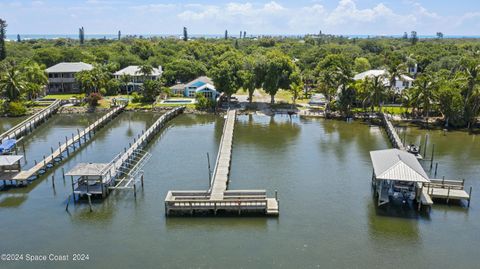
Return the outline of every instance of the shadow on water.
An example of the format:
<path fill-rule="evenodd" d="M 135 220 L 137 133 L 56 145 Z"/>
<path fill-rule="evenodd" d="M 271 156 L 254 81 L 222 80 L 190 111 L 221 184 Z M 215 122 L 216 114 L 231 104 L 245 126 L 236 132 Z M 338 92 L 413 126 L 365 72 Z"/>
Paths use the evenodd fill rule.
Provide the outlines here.
<path fill-rule="evenodd" d="M 389 205 L 389 204 L 378 207 L 373 199 L 371 204 L 368 205 L 368 228 L 371 235 L 370 238 L 383 240 L 384 239 L 393 239 L 405 241 L 406 240 L 412 240 L 416 241 L 420 240 L 418 219 L 422 217 L 417 211 L 408 206 Z"/>
<path fill-rule="evenodd" d="M 247 229 L 251 229 L 256 231 L 267 230 L 268 224 L 269 219 L 264 217 L 251 215 L 249 216 L 241 216 L 241 221 L 239 221 L 238 215 L 232 215 L 221 215 L 213 216 L 209 215 L 186 216 L 170 216 L 167 218 L 165 218 L 165 227 L 169 230 L 174 230 L 188 228 L 207 228 L 211 229 L 213 226 L 216 229 L 225 230 L 223 229 L 233 230 L 237 228 L 241 228 L 243 230 Z"/>
<path fill-rule="evenodd" d="M 27 200 L 28 196 L 25 194 L 17 194 L 15 195 L 9 195 L 0 200 L 0 208 L 15 208 L 20 206 Z"/>

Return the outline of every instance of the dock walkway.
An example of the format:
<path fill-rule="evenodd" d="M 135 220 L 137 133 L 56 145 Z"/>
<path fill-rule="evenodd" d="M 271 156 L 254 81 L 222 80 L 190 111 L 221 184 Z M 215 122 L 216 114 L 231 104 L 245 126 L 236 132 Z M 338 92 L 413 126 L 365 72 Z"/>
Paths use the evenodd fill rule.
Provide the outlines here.
<path fill-rule="evenodd" d="M 213 174 L 210 191 L 211 192 L 210 199 L 213 200 L 222 200 L 224 197 L 224 192 L 227 190 L 230 168 L 232 152 L 232 146 L 236 114 L 236 110 L 229 110 L 227 113 L 227 118 L 224 125 L 222 138 L 221 139 L 219 149 L 217 156 L 216 163 Z"/>
<path fill-rule="evenodd" d="M 98 129 L 102 127 L 108 122 L 114 118 L 124 110 L 124 106 L 120 106 L 113 109 L 85 129 L 77 132 L 77 135 L 72 134 L 72 138 L 66 139 L 65 143 L 61 144 L 59 142 L 59 147 L 55 150 L 53 150 L 49 156 L 43 158 L 43 160 L 37 163 L 31 168 L 27 170 L 20 172 L 14 176 L 11 180 L 18 181 L 25 181 L 29 180 L 46 171 L 47 168 L 51 167 L 65 158 L 66 157 L 62 155 L 66 152 L 68 157 L 71 151 L 75 151 L 76 149 L 81 147 L 82 143 L 86 143 L 87 139 L 91 139 L 92 133 L 94 134 Z"/>
<path fill-rule="evenodd" d="M 171 213 L 188 213 L 192 215 L 196 212 L 200 212 L 209 214 L 212 213 L 215 215 L 219 212 L 234 212 L 240 215 L 243 213 L 256 213 L 274 216 L 278 216 L 279 212 L 279 202 L 275 191 L 275 198 L 267 198 L 266 190 L 227 190 L 228 186 L 231 163 L 234 128 L 236 115 L 236 110 L 229 110 L 227 113 L 215 166 L 210 184 L 210 188 L 206 191 L 169 191 L 166 196 L 165 201 L 165 213 L 168 217 Z"/>
<path fill-rule="evenodd" d="M 385 129 L 390 140 L 393 146 L 398 149 L 402 150 L 406 150 L 406 148 L 397 133 L 393 125 L 386 114 L 385 113 L 381 113 L 381 117 L 383 122 L 385 126 Z"/>
<path fill-rule="evenodd" d="M 147 130 L 138 135 L 128 149 L 124 147 L 124 152 L 116 155 L 110 163 L 106 164 L 96 163 L 98 164 L 78 164 L 77 167 L 87 166 L 97 168 L 95 177 L 99 179 L 99 184 L 95 184 L 91 186 L 87 183 L 89 179 L 85 180 L 81 179 L 74 181 L 72 176 L 72 190 L 74 195 L 96 194 L 100 194 L 104 197 L 112 190 L 120 190 L 133 189 L 136 196 L 136 184 L 141 179 L 143 187 L 143 173 L 142 169 L 144 164 L 150 159 L 151 154 L 143 150 L 153 138 L 167 123 L 170 120 L 184 111 L 185 107 L 181 106 L 173 109 L 159 117 Z M 78 175 L 76 176 L 87 177 L 88 172 L 84 175 Z M 77 170 L 76 166 L 73 170 Z"/>
<path fill-rule="evenodd" d="M 56 112 L 64 103 L 60 100 L 56 100 L 45 108 L 33 115 L 29 117 L 20 123 L 0 135 L 0 142 L 6 139 L 18 139 L 32 131 L 38 126 L 42 123 L 46 121 L 46 119 Z"/>

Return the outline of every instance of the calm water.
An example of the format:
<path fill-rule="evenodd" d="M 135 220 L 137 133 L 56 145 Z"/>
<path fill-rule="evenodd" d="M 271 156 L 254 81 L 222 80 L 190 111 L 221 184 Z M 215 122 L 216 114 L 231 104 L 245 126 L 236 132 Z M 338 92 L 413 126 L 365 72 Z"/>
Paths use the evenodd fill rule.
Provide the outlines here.
<path fill-rule="evenodd" d="M 429 268 L 476 268 L 480 246 L 480 217 L 476 195 L 480 187 L 480 143 L 477 137 L 462 133 L 429 132 L 429 140 L 436 145 L 436 159 L 439 163 L 439 176 L 464 177 L 475 188 L 470 210 L 457 206 L 435 205 L 429 217 L 406 208 L 375 209 L 370 187 L 371 165 L 368 151 L 390 147 L 381 129 L 360 122 L 348 123 L 344 122 L 282 117 L 239 116 L 235 132 L 230 189 L 265 188 L 272 195 L 278 189 L 280 204 L 280 218 L 247 217 L 241 218 L 164 218 L 163 200 L 169 189 L 206 189 L 208 185 L 206 153 L 215 156 L 222 131 L 223 117 L 209 116 L 180 115 L 148 147 L 153 156 L 145 168 L 145 190 L 139 190 L 136 201 L 131 191 L 117 192 L 95 205 L 91 214 L 85 204 L 70 207 L 70 215 L 65 212 L 66 198 L 71 191 L 69 180 L 63 184 L 59 165 L 56 171 L 56 191 L 52 189 L 50 175 L 25 188 L 0 193 L 0 249 L 2 253 L 62 254 L 87 253 L 90 257 L 89 262 L 63 263 L 2 263 L 2 268 L 38 268 L 42 265 L 52 268 L 82 268 L 90 264 L 100 268 L 128 268 L 140 265 L 146 268 L 359 268 L 402 268 L 406 266 Z M 105 127 L 89 144 L 63 165 L 66 171 L 79 162 L 107 162 L 140 132 L 151 124 L 160 115 L 148 113 L 124 113 Z M 66 135 L 87 125 L 94 117 L 56 115 L 26 139 L 27 161 L 40 157 Z M 407 129 L 407 141 L 419 141 L 427 132 L 417 129 Z"/>

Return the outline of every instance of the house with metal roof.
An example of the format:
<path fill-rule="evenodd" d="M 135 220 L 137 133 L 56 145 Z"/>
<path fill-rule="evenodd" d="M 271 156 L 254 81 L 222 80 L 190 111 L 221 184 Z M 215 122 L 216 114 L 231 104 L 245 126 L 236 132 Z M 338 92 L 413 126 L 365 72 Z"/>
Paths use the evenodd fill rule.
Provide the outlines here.
<path fill-rule="evenodd" d="M 161 66 L 158 66 L 158 68 L 152 68 L 151 74 L 143 74 L 141 71 L 141 67 L 136 65 L 132 65 L 122 69 L 118 71 L 113 74 L 116 79 L 120 80 L 122 76 L 126 75 L 130 78 L 130 82 L 128 84 L 128 91 L 138 91 L 143 84 L 145 80 L 157 80 L 161 78 L 163 71 Z"/>
<path fill-rule="evenodd" d="M 201 94 L 210 99 L 215 100 L 220 96 L 220 93 L 218 92 L 213 84 L 213 81 L 209 78 L 205 76 L 202 76 L 190 82 L 185 85 L 184 94 L 185 97 L 194 97 L 198 94 Z"/>
<path fill-rule="evenodd" d="M 385 87 L 390 87 L 390 82 L 388 78 L 387 79 L 388 73 L 388 71 L 381 69 L 379 70 L 369 70 L 358 74 L 354 76 L 354 80 L 362 80 L 366 78 L 370 78 L 381 77 L 383 83 Z M 396 93 L 400 93 L 404 90 L 413 86 L 413 83 L 414 79 L 406 75 L 401 75 L 400 77 L 396 77 L 395 82 L 394 88 Z"/>
<path fill-rule="evenodd" d="M 78 83 L 75 78 L 76 74 L 82 71 L 88 70 L 92 70 L 93 66 L 89 64 L 81 62 L 62 62 L 48 68 L 44 71 L 47 73 L 48 79 L 47 93 L 76 93 L 80 92 L 80 88 Z"/>
<path fill-rule="evenodd" d="M 370 155 L 373 166 L 372 185 L 375 189 L 375 193 L 378 197 L 378 206 L 391 202 L 391 200 L 398 199 L 404 203 L 418 199 L 420 194 L 419 187 L 424 183 L 430 183 L 430 179 L 416 157 L 412 154 L 402 150 L 396 149 L 389 149 L 385 150 L 371 151 Z"/>

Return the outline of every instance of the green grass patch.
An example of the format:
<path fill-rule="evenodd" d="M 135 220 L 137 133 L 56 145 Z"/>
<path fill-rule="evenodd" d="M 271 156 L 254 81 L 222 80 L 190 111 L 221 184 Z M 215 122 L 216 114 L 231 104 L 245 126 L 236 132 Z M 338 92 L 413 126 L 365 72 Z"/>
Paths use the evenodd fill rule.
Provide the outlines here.
<path fill-rule="evenodd" d="M 49 94 L 44 97 L 46 99 L 52 99 L 67 100 L 71 98 L 83 99 L 85 96 L 85 94 Z"/>

